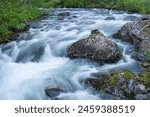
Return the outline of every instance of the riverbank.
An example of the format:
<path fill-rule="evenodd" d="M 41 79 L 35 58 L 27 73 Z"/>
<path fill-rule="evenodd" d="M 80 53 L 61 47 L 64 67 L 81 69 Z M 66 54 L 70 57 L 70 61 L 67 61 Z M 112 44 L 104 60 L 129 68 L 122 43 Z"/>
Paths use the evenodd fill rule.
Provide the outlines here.
<path fill-rule="evenodd" d="M 100 0 L 81 0 L 79 1 L 75 0 L 69 1 L 71 0 L 35 0 L 31 0 L 26 2 L 24 1 L 16 0 L 15 2 L 12 0 L 6 0 L 8 1 L 1 0 L 0 3 L 0 12 L 1 10 L 0 19 L 0 25 L 1 23 L 0 30 L 0 43 L 8 42 L 15 39 L 17 37 L 13 35 L 19 32 L 26 31 L 28 28 L 27 24 L 31 21 L 38 18 L 39 17 L 43 14 L 44 14 L 50 11 L 42 11 L 38 9 L 41 7 L 51 8 L 60 7 L 73 7 L 78 8 L 76 7 L 93 8 L 106 8 L 111 9 L 126 10 L 134 12 L 145 13 L 149 14 L 150 12 L 150 4 L 149 0 L 120 0 L 104 0 L 106 1 Z"/>
<path fill-rule="evenodd" d="M 61 1 L 61 5 L 67 7 L 73 7 L 78 8 L 76 7 L 92 8 L 105 8 L 112 9 L 125 10 L 133 12 L 145 13 L 149 14 L 150 12 L 150 1 L 148 0 L 81 0 L 79 1 L 75 0 L 69 1 L 71 0 L 64 0 L 66 1 Z"/>
<path fill-rule="evenodd" d="M 0 3 L 0 12 L 1 10 L 0 17 L 0 43 L 8 42 L 14 40 L 16 37 L 16 33 L 28 30 L 28 23 L 33 20 L 38 18 L 42 15 L 51 12 L 49 11 L 53 9 L 52 8 L 56 6 L 59 1 L 60 0 L 53 0 L 49 1 L 39 0 L 22 1 L 18 0 L 14 1 L 15 0 L 6 0 L 8 1 L 1 0 Z M 40 10 L 38 9 L 42 7 L 47 8 L 49 9 L 47 10 Z"/>

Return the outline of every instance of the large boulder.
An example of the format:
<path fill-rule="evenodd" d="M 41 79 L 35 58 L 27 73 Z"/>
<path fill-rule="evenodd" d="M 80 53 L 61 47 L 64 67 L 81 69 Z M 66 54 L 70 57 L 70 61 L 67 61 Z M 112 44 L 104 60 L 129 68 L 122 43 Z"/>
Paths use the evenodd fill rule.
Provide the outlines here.
<path fill-rule="evenodd" d="M 135 75 L 129 71 L 121 71 L 117 72 L 111 73 L 111 75 L 107 75 L 99 76 L 99 77 L 95 79 L 89 78 L 88 81 L 87 79 L 85 84 L 88 84 L 86 85 L 91 86 L 98 91 L 102 92 L 107 93 L 115 97 L 116 97 L 116 99 L 145 99 L 150 99 L 150 96 L 148 88 L 142 83 L 138 81 Z"/>
<path fill-rule="evenodd" d="M 150 41 L 150 19 L 146 20 L 135 22 L 128 23 L 123 26 L 117 33 L 113 35 L 114 38 L 118 38 L 122 40 L 122 41 L 131 42 L 135 47 L 135 53 L 134 51 L 133 56 L 136 60 L 143 61 L 144 61 L 146 57 L 145 56 L 144 52 L 147 51 L 149 51 L 150 49 L 149 45 Z"/>
<path fill-rule="evenodd" d="M 122 56 L 121 52 L 119 48 L 116 43 L 113 42 L 109 39 L 105 37 L 102 33 L 97 30 L 93 30 L 92 32 L 91 30 L 91 34 L 88 38 L 80 40 L 75 43 L 70 47 L 68 51 L 68 55 L 71 59 L 80 58 L 88 59 L 101 63 L 113 63 L 119 61 Z"/>

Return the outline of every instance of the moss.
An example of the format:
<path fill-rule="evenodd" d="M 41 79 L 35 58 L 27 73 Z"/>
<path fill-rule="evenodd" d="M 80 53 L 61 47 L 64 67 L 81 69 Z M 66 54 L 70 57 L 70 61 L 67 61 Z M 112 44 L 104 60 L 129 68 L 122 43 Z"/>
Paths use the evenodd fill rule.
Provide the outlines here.
<path fill-rule="evenodd" d="M 108 83 L 109 83 L 114 86 L 118 87 L 119 85 L 118 81 L 119 82 L 118 80 L 121 78 L 125 78 L 127 80 L 131 79 L 135 79 L 135 76 L 131 71 L 127 70 L 119 70 L 121 71 L 116 71 L 111 74 L 109 80 L 108 78 Z"/>
<path fill-rule="evenodd" d="M 140 78 L 138 78 L 139 81 L 145 83 L 143 84 L 147 86 L 146 87 L 150 88 L 150 67 L 149 70 L 148 68 L 146 72 L 145 70 L 145 72 L 141 74 Z"/>
<path fill-rule="evenodd" d="M 136 77 L 135 76 L 135 75 L 131 72 L 127 70 L 124 72 L 124 77 L 128 80 Z"/>
<path fill-rule="evenodd" d="M 108 79 L 108 83 L 116 87 L 118 87 L 119 86 L 118 81 L 118 77 L 111 77 Z"/>
<path fill-rule="evenodd" d="M 142 82 L 148 87 L 150 88 L 150 51 L 146 51 L 145 53 L 147 57 L 145 61 L 142 63 L 144 66 L 146 70 L 144 71 L 146 72 L 143 72 L 138 80 Z M 150 47 L 150 44 L 147 45 Z"/>

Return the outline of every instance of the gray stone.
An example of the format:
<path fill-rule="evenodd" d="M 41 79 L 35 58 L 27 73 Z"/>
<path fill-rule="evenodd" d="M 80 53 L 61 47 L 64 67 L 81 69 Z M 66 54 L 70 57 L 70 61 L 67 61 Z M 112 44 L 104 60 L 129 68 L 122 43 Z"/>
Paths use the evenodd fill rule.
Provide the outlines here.
<path fill-rule="evenodd" d="M 97 30 L 93 30 L 92 32 L 91 30 L 91 34 L 88 38 L 80 40 L 73 44 L 68 50 L 68 55 L 71 59 L 80 58 L 89 59 L 95 61 L 99 63 L 113 63 L 119 61 L 121 59 L 122 55 L 120 50 L 116 43 L 113 42 L 102 34 L 102 33 Z"/>
<path fill-rule="evenodd" d="M 68 12 L 64 12 L 57 15 L 60 16 L 64 16 L 62 17 L 69 16 L 70 16 L 70 13 Z"/>
<path fill-rule="evenodd" d="M 106 18 L 104 19 L 106 20 L 115 20 L 115 17 L 108 17 Z"/>
<path fill-rule="evenodd" d="M 135 79 L 135 76 L 131 76 L 131 75 L 127 77 L 126 75 L 123 75 L 123 71 L 121 74 L 121 72 L 116 75 L 114 75 L 104 76 L 106 75 L 100 76 L 96 79 L 88 79 L 85 84 L 86 84 L 101 92 L 107 93 L 111 95 L 117 99 L 149 99 L 150 95 L 148 92 L 148 90 L 143 83 L 140 82 Z"/>
<path fill-rule="evenodd" d="M 51 86 L 48 86 L 45 90 L 46 95 L 52 98 L 54 98 L 60 94 L 60 93 L 67 92 L 63 89 L 58 87 Z"/>
<path fill-rule="evenodd" d="M 148 51 L 150 50 L 150 48 L 148 44 L 150 43 L 150 20 L 143 20 L 145 21 L 141 21 L 129 23 L 125 24 L 116 34 L 113 35 L 114 38 L 122 39 L 120 40 L 132 43 L 135 47 L 135 53 L 133 53 L 133 57 L 137 60 L 142 61 L 144 61 L 146 57 L 145 58 L 145 53 L 143 52 Z"/>
<path fill-rule="evenodd" d="M 150 100 L 150 93 L 146 94 L 138 94 L 136 97 L 137 100 Z"/>

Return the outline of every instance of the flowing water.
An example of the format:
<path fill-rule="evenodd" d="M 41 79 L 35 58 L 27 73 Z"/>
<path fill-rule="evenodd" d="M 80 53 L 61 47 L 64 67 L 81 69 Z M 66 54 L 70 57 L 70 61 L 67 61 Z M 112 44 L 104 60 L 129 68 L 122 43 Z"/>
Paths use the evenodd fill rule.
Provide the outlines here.
<path fill-rule="evenodd" d="M 57 96 L 58 99 L 107 99 L 108 97 L 97 93 L 92 89 L 84 85 L 84 82 L 87 78 L 92 77 L 92 74 L 106 73 L 113 69 L 118 68 L 126 68 L 131 70 L 135 73 L 141 72 L 141 68 L 137 61 L 131 58 L 131 54 L 135 48 L 131 44 L 120 41 L 111 37 L 114 33 L 118 31 L 125 23 L 139 20 L 142 16 L 139 14 L 133 14 L 122 11 L 111 10 L 103 9 L 68 9 L 56 9 L 51 15 L 46 18 L 39 21 L 35 21 L 31 26 L 30 30 L 20 35 L 18 40 L 6 44 L 0 45 L 0 99 L 51 99 L 46 96 L 44 91 L 47 86 L 51 86 L 64 87 L 67 91 Z M 110 64 L 100 65 L 94 62 L 88 60 L 78 59 L 71 60 L 71 59 L 67 57 L 67 51 L 68 47 L 75 42 L 81 39 L 88 37 L 92 29 L 99 29 L 105 36 L 110 37 L 112 41 L 116 42 L 122 51 L 123 57 L 118 63 Z M 63 21 L 58 14 L 66 11 L 70 12 L 70 16 L 65 17 Z"/>

